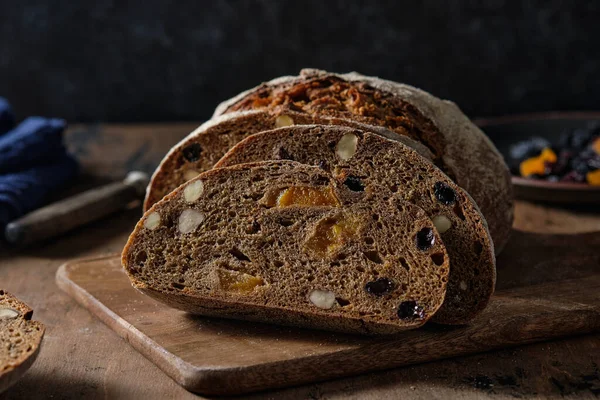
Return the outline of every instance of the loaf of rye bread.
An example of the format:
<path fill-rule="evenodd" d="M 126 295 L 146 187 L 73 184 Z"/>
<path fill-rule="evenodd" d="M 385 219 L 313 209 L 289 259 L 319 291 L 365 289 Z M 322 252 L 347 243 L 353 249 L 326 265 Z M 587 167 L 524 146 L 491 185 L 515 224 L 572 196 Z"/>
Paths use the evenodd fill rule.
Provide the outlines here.
<path fill-rule="evenodd" d="M 33 310 L 13 296 L 3 290 L 0 290 L 0 393 L 15 383 L 31 366 L 37 357 L 45 330 L 44 325 L 37 321 L 31 321 Z"/>
<path fill-rule="evenodd" d="M 248 111 L 228 113 L 207 122 L 199 127 L 170 150 L 154 173 L 148 186 L 143 210 L 148 210 L 151 206 L 180 185 L 201 173 L 210 169 L 229 149 L 249 135 L 283 126 L 306 124 L 330 124 L 352 126 L 400 141 L 414 148 L 425 157 L 433 160 L 433 155 L 425 146 L 420 143 L 379 126 L 370 126 L 353 120 L 341 118 L 333 118 L 289 111 L 284 116 L 276 111 L 266 110 L 252 110 Z"/>
<path fill-rule="evenodd" d="M 196 314 L 364 334 L 390 334 L 421 326 L 436 312 L 443 302 L 448 274 L 449 258 L 433 223 L 421 208 L 402 200 L 374 182 L 358 193 L 341 184 L 320 168 L 289 161 L 270 161 L 209 170 L 181 186 L 150 208 L 136 226 L 123 251 L 122 262 L 134 286 L 143 292 L 171 306 Z"/>
<path fill-rule="evenodd" d="M 216 164 L 216 168 L 245 163 L 277 159 L 284 155 L 287 159 L 318 166 L 330 172 L 335 179 L 357 193 L 372 185 L 383 186 L 395 195 L 422 208 L 433 221 L 441 236 L 450 257 L 450 272 L 445 302 L 431 320 L 443 324 L 464 324 L 485 308 L 494 290 L 496 277 L 494 250 L 485 220 L 471 197 L 436 167 L 413 150 L 399 142 L 353 128 L 335 126 L 307 125 L 285 127 L 252 135 L 235 146 Z"/>
<path fill-rule="evenodd" d="M 513 197 L 509 171 L 501 155 L 485 134 L 470 121 L 453 102 L 439 99 L 426 92 L 407 85 L 354 73 L 338 74 L 312 69 L 305 69 L 297 76 L 281 77 L 262 84 L 220 104 L 214 113 L 214 117 L 230 112 L 254 109 L 268 109 L 283 113 L 290 111 L 301 113 L 349 119 L 373 125 L 383 126 L 401 135 L 405 135 L 423 143 L 434 153 L 434 163 L 475 199 L 487 221 L 498 255 L 507 242 L 510 234 L 513 217 Z"/>

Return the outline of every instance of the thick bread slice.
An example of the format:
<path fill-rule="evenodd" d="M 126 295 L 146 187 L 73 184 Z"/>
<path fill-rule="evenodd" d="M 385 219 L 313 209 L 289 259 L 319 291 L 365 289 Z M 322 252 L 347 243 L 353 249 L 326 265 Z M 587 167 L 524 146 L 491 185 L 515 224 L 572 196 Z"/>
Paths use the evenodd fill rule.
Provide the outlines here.
<path fill-rule="evenodd" d="M 277 127 L 298 124 L 329 124 L 353 126 L 363 130 L 373 132 L 389 138 L 398 140 L 414 148 L 425 157 L 432 159 L 433 155 L 425 146 L 420 143 L 379 126 L 370 126 L 349 119 L 337 118 L 330 118 L 289 111 L 284 114 L 275 111 L 259 110 L 230 113 L 206 122 L 170 150 L 154 173 L 148 187 L 144 204 L 144 210 L 148 209 L 155 203 L 180 185 L 201 173 L 210 169 L 227 151 L 241 140 L 250 135 L 261 131 L 273 129 Z"/>
<path fill-rule="evenodd" d="M 427 145 L 435 155 L 434 162 L 460 186 L 464 188 L 477 202 L 488 222 L 498 255 L 509 238 L 513 217 L 513 197 L 509 171 L 501 155 L 485 134 L 470 121 L 453 102 L 440 99 L 414 87 L 356 73 L 338 74 L 312 69 L 305 69 L 296 77 L 281 77 L 244 92 L 218 106 L 215 112 L 215 116 L 234 111 L 269 108 L 283 112 L 287 110 L 356 120 L 367 124 L 384 126 L 402 135 L 406 135 Z"/>
<path fill-rule="evenodd" d="M 122 262 L 134 286 L 149 295 L 174 307 L 199 314 L 365 334 L 390 334 L 420 326 L 434 314 L 443 302 L 448 274 L 448 256 L 434 225 L 421 208 L 387 195 L 375 185 L 358 194 L 338 183 L 320 168 L 289 161 L 277 161 L 242 165 L 208 171 L 181 186 L 152 207 L 137 225 L 123 251 Z"/>
<path fill-rule="evenodd" d="M 3 290 L 0 290 L 0 393 L 6 390 L 18 380 L 29 368 L 35 360 L 38 354 L 45 329 L 44 325 L 37 321 L 31 321 L 33 310 L 13 296 Z"/>
<path fill-rule="evenodd" d="M 485 220 L 470 196 L 453 182 L 441 171 L 414 151 L 401 143 L 353 128 L 317 125 L 306 125 L 281 128 L 256 134 L 247 138 L 231 149 L 215 167 L 221 167 L 273 159 L 274 155 L 285 154 L 288 159 L 308 164 L 318 165 L 331 172 L 340 184 L 346 184 L 352 190 L 360 191 L 372 185 L 382 186 L 391 193 L 422 208 L 435 222 L 450 256 L 450 273 L 445 302 L 431 321 L 449 324 L 464 324 L 485 308 L 494 290 L 496 276 L 494 250 Z"/>

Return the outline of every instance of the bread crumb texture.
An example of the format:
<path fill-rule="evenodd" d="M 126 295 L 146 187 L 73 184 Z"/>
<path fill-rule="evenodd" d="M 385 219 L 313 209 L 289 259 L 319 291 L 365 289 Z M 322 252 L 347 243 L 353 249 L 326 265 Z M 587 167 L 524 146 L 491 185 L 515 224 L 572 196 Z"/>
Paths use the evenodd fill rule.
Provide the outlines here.
<path fill-rule="evenodd" d="M 291 161 L 269 161 L 215 169 L 204 173 L 183 185 L 151 208 L 138 223 L 123 252 L 123 265 L 135 286 L 165 303 L 196 313 L 360 333 L 392 333 L 420 326 L 433 316 L 443 302 L 449 271 L 449 257 L 434 224 L 421 208 L 403 200 L 375 182 L 357 193 L 320 168 Z M 374 282 L 388 282 L 384 290 L 373 289 Z M 190 192 L 197 193 L 198 182 L 202 182 L 202 194 L 190 196 Z M 148 223 L 148 219 L 156 220 L 160 215 L 160 224 Z M 420 238 L 425 230 L 427 239 Z"/>

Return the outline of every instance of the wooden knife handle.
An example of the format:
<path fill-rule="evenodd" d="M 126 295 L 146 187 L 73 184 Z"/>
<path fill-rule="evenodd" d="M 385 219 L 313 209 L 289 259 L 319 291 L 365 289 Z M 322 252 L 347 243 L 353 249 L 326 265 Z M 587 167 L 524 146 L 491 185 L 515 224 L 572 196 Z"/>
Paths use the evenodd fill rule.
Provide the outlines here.
<path fill-rule="evenodd" d="M 114 212 L 124 208 L 132 202 L 141 199 L 144 195 L 149 178 L 146 173 L 134 171 L 129 173 L 124 181 L 113 183 L 81 193 L 72 197 L 56 202 L 34 211 L 8 224 L 5 230 L 5 237 L 8 242 L 15 245 L 24 245 L 39 241 L 64 233 L 82 225 L 99 219 Z"/>

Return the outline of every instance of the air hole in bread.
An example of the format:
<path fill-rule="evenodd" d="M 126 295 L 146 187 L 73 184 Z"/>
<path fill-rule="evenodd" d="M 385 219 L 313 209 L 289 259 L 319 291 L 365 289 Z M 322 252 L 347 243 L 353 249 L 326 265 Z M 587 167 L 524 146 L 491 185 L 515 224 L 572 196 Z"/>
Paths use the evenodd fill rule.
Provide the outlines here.
<path fill-rule="evenodd" d="M 176 282 L 172 282 L 171 285 L 174 288 L 179 290 L 183 290 L 186 286 L 180 283 Z"/>
<path fill-rule="evenodd" d="M 480 255 L 483 250 L 483 246 L 481 242 L 479 241 L 475 241 L 474 244 L 474 250 L 477 255 Z"/>
<path fill-rule="evenodd" d="M 431 255 L 431 258 L 434 263 L 435 264 L 439 266 L 443 265 L 445 258 L 443 253 L 436 253 Z"/>
<path fill-rule="evenodd" d="M 455 214 L 462 220 L 465 220 L 465 216 L 461 207 L 458 202 L 455 204 L 453 209 Z"/>
<path fill-rule="evenodd" d="M 222 245 L 227 241 L 223 238 L 219 238 L 216 243 L 219 245 Z"/>
<path fill-rule="evenodd" d="M 294 221 L 287 219 L 281 219 L 277 222 L 281 225 L 285 227 L 288 227 L 294 224 Z"/>
<path fill-rule="evenodd" d="M 134 261 L 134 262 L 136 265 L 143 266 L 147 260 L 147 254 L 145 250 L 143 250 L 135 254 Z"/>
<path fill-rule="evenodd" d="M 336 297 L 336 300 L 338 304 L 342 307 L 346 306 L 352 303 L 346 299 L 340 297 Z"/>
<path fill-rule="evenodd" d="M 283 262 L 280 260 L 275 260 L 273 263 L 276 268 L 280 268 L 284 266 L 284 262 Z"/>
<path fill-rule="evenodd" d="M 251 262 L 251 259 L 242 252 L 242 251 L 235 247 L 233 247 L 229 252 L 232 256 L 241 261 L 246 262 Z"/>
<path fill-rule="evenodd" d="M 256 221 L 252 221 L 252 223 L 247 226 L 246 231 L 247 234 L 255 234 L 259 232 L 261 228 L 260 224 Z"/>
<path fill-rule="evenodd" d="M 371 261 L 378 264 L 383 264 L 383 260 L 380 255 L 378 251 L 367 251 L 363 253 L 365 254 L 365 256 Z"/>
<path fill-rule="evenodd" d="M 399 261 L 400 263 L 403 268 L 407 271 L 411 270 L 405 258 L 401 257 L 400 256 Z"/>
<path fill-rule="evenodd" d="M 366 237 L 365 239 L 365 243 L 369 245 L 375 244 L 374 243 L 374 239 L 370 237 Z"/>
<path fill-rule="evenodd" d="M 340 267 L 341 263 L 340 265 L 340 262 L 335 261 L 330 263 L 330 267 L 334 268 L 336 267 Z"/>

